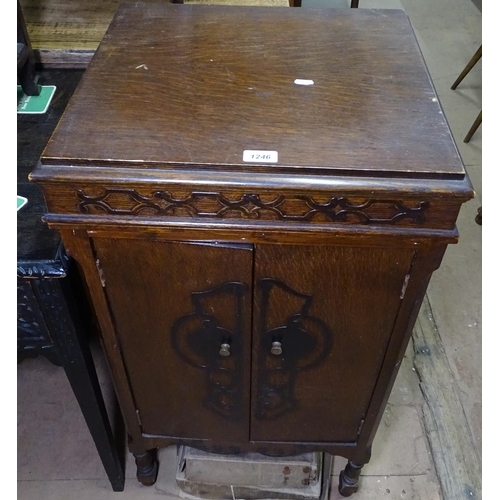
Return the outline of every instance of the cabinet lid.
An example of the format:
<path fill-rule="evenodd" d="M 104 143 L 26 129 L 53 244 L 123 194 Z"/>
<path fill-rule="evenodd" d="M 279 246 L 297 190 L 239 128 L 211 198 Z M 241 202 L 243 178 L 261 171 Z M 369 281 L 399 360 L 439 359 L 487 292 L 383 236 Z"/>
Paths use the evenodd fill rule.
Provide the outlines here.
<path fill-rule="evenodd" d="M 121 5 L 43 155 L 41 164 L 162 168 L 220 168 L 231 171 L 326 173 L 396 177 L 425 177 L 464 178 L 464 168 L 406 14 L 398 10 L 276 8 L 204 6 L 136 3 Z"/>

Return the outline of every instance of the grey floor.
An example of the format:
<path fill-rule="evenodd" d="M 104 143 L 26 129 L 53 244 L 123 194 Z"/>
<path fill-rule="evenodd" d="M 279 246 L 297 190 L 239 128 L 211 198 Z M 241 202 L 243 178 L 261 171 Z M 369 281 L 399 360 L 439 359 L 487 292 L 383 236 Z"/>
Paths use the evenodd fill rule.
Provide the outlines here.
<path fill-rule="evenodd" d="M 474 222 L 477 209 L 481 204 L 482 141 L 481 126 L 468 145 L 462 141 L 481 108 L 481 61 L 454 92 L 449 88 L 481 43 L 481 13 L 471 0 L 360 0 L 360 8 L 404 8 L 412 23 L 445 113 L 476 192 L 476 198 L 463 207 L 458 223 L 461 238 L 458 244 L 449 247 L 442 264 L 431 280 L 428 295 L 437 327 L 465 415 L 464 433 L 470 433 L 480 454 L 481 444 L 481 249 L 482 228 Z M 18 366 L 18 498 L 24 500 L 71 500 L 119 498 L 124 499 L 174 498 L 178 492 L 174 481 L 175 465 L 175 448 L 162 450 L 159 476 L 156 486 L 149 488 L 141 487 L 134 478 L 133 461 L 128 457 L 125 491 L 120 494 L 112 492 L 77 404 L 62 370 L 41 359 L 25 361 Z M 414 365 L 414 352 L 410 344 L 374 444 L 372 460 L 363 470 L 361 489 L 355 498 L 359 500 L 386 499 L 438 500 L 443 498 L 441 481 L 421 416 L 427 402 L 423 399 Z M 336 491 L 337 475 L 345 460 L 336 459 L 331 500 L 340 498 Z M 345 0 L 315 0 L 330 5 L 345 6 Z M 103 389 L 108 390 L 109 382 L 102 371 Z M 287 0 L 273 0 L 273 4 L 287 4 Z M 307 7 L 314 0 L 304 0 Z M 480 491 L 473 498 L 480 499 Z"/>

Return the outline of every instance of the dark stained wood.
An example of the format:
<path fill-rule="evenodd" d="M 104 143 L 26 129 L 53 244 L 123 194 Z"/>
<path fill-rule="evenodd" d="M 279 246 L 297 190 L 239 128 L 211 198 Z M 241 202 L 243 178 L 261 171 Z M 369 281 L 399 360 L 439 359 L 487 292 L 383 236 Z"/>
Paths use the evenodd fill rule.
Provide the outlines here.
<path fill-rule="evenodd" d="M 340 473 L 339 485 L 338 489 L 341 495 L 345 497 L 348 497 L 357 492 L 359 488 L 358 483 L 362 468 L 361 466 L 357 465 L 350 461 L 349 461 L 346 466 L 344 470 Z"/>
<path fill-rule="evenodd" d="M 156 482 L 158 471 L 158 461 L 156 455 L 156 450 L 147 450 L 141 453 L 134 453 L 135 460 L 137 467 L 137 473 L 136 475 L 139 482 L 146 486 L 152 486 Z"/>
<path fill-rule="evenodd" d="M 155 225 L 151 223 L 146 223 L 142 226 L 135 225 L 137 221 L 123 220 L 119 230 L 112 224 L 104 218 L 84 219 L 80 221 L 77 217 L 69 218 L 55 217 L 46 217 L 52 227 L 56 227 L 62 230 L 72 228 L 76 222 L 82 230 L 87 230 L 90 235 L 98 234 L 120 238 L 133 238 L 139 236 L 150 239 L 163 239 L 173 241 L 185 240 L 190 241 L 196 240 L 200 241 L 217 242 L 237 241 L 241 242 L 250 241 L 254 243 L 273 244 L 286 244 L 309 245 L 307 244 L 350 246 L 373 246 L 392 247 L 397 241 L 397 246 L 415 248 L 417 245 L 424 248 L 434 245 L 457 243 L 459 235 L 457 230 L 451 231 L 424 231 L 414 230 L 410 233 L 404 230 L 392 231 L 384 231 L 374 227 L 370 232 L 355 228 L 329 229 L 323 226 L 307 231 L 303 228 L 291 227 L 284 225 L 244 224 L 213 224 L 197 228 L 197 221 L 188 226 L 174 219 L 167 222 L 160 221 Z M 98 223 L 100 228 L 95 228 Z"/>
<path fill-rule="evenodd" d="M 284 176 L 268 179 L 258 187 L 254 187 L 256 175 L 248 175 L 249 183 L 242 187 L 243 178 L 233 187 L 221 176 L 220 186 L 216 185 L 217 177 L 203 172 L 190 172 L 190 176 L 184 176 L 186 183 L 197 183 L 190 189 L 181 188 L 177 183 L 153 184 L 142 186 L 139 182 L 122 187 L 116 184 L 119 178 L 106 187 L 100 186 L 89 188 L 73 179 L 69 171 L 63 177 L 58 168 L 52 170 L 68 184 L 59 186 L 48 194 L 46 198 L 49 210 L 54 212 L 61 211 L 71 214 L 98 216 L 129 217 L 143 220 L 181 218 L 187 223 L 194 219 L 201 219 L 206 223 L 222 221 L 247 221 L 251 222 L 270 221 L 305 226 L 353 226 L 395 228 L 407 227 L 417 229 L 454 228 L 457 214 L 461 204 L 459 193 L 453 193 L 457 199 L 453 208 L 448 200 L 434 199 L 427 193 L 412 191 L 411 182 L 400 181 L 392 187 L 388 182 L 383 189 L 372 180 L 362 181 L 344 178 L 344 182 L 326 182 L 305 196 L 299 185 L 299 181 L 306 178 L 291 179 Z M 210 190 L 198 187 L 203 177 L 213 184 Z M 274 179 L 280 190 L 279 195 L 274 191 L 271 183 Z M 466 199 L 470 197 L 470 191 L 465 189 L 461 196 Z M 442 185 L 451 195 L 450 184 Z M 431 185 L 424 181 L 421 189 Z M 37 173 L 31 177 L 42 180 Z M 306 179 L 310 183 L 315 179 Z M 397 186 L 404 186 L 400 191 Z"/>
<path fill-rule="evenodd" d="M 145 448 L 140 444 L 141 432 L 134 402 L 129 388 L 127 374 L 118 347 L 118 341 L 112 319 L 108 307 L 107 299 L 103 291 L 99 270 L 96 264 L 96 259 L 89 239 L 85 231 L 69 231 L 61 230 L 60 232 L 66 249 L 77 262 L 90 292 L 93 308 L 100 325 L 101 340 L 111 371 L 112 379 L 123 415 L 127 429 L 129 449 L 133 452 L 144 452 Z M 136 441 L 139 443 L 136 448 Z"/>
<path fill-rule="evenodd" d="M 319 246 L 258 245 L 256 249 L 254 279 L 253 359 L 260 362 L 253 362 L 251 439 L 255 441 L 357 441 L 359 429 L 365 416 L 401 301 L 400 295 L 409 274 L 414 252 L 410 249 L 386 249 Z M 271 338 L 282 342 L 282 356 L 271 355 Z M 301 271 L 291 275 L 290 269 Z"/>
<path fill-rule="evenodd" d="M 388 400 L 400 366 L 402 362 L 424 295 L 433 272 L 439 267 L 446 248 L 443 243 L 438 241 L 427 247 L 421 246 L 416 247 L 416 253 L 410 271 L 410 277 L 404 290 L 404 296 L 393 327 L 390 339 L 367 412 L 364 427 L 357 444 L 357 449 L 353 460 L 358 464 L 366 464 L 370 459 L 373 440 L 384 411 L 385 406 Z"/>
<path fill-rule="evenodd" d="M 93 242 L 99 264 L 102 286 L 109 301 L 118 334 L 119 347 L 125 362 L 142 432 L 148 434 L 199 439 L 240 442 L 248 438 L 249 416 L 250 356 L 249 358 L 252 290 L 252 246 L 167 243 L 138 240 L 122 240 L 95 238 Z M 228 357 L 220 354 L 222 343 L 230 345 Z"/>
<path fill-rule="evenodd" d="M 156 474 L 156 460 L 149 450 L 173 444 L 185 444 L 212 452 L 284 455 L 322 451 L 351 460 L 340 480 L 340 490 L 345 496 L 355 491 L 361 467 L 370 460 L 372 443 L 432 273 L 438 268 L 447 244 L 457 242 L 456 220 L 462 204 L 474 196 L 405 14 L 399 11 L 274 9 L 133 4 L 122 6 L 31 178 L 43 188 L 47 205 L 46 223 L 60 231 L 67 250 L 78 263 L 87 282 L 128 431 L 130 451 L 136 455 L 139 480 L 150 485 Z M 277 164 L 242 164 L 243 149 L 267 149 L 279 152 Z M 314 86 L 294 85 L 294 78 L 313 78 Z"/>
<path fill-rule="evenodd" d="M 145 4 L 129 4 L 119 10 L 93 59 L 77 92 L 44 154 L 43 162 L 72 165 L 89 159 L 97 163 L 157 167 L 203 164 L 233 170 L 254 171 L 257 164 L 242 163 L 243 150 L 270 150 L 278 152 L 279 163 L 259 166 L 261 171 L 275 172 L 283 168 L 314 172 L 318 169 L 330 171 L 417 175 L 428 174 L 464 177 L 465 173 L 406 15 L 404 11 L 272 8 Z M 294 84 L 296 78 L 314 80 L 314 85 L 306 86 Z"/>

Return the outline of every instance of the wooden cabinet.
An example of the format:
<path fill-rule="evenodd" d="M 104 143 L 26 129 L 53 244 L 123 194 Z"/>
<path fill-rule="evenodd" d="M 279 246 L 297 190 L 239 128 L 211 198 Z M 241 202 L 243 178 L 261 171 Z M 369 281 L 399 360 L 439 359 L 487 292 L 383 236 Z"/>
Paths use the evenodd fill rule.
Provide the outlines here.
<path fill-rule="evenodd" d="M 158 471 L 153 449 L 178 443 L 214 452 L 257 452 L 270 455 L 296 454 L 316 450 L 347 457 L 349 462 L 340 479 L 340 492 L 347 496 L 356 491 L 361 468 L 370 458 L 371 445 L 432 273 L 438 267 L 447 245 L 457 241 L 456 219 L 462 203 L 474 196 L 407 19 L 402 11 L 358 11 L 136 4 L 121 7 L 31 178 L 42 185 L 48 206 L 47 223 L 59 230 L 69 253 L 78 263 L 87 282 L 99 322 L 141 482 L 152 485 Z"/>
<path fill-rule="evenodd" d="M 265 448 L 267 442 L 357 441 L 401 301 L 401 295 L 415 252 L 411 250 L 317 246 L 234 245 L 167 242 L 130 239 L 93 238 L 92 242 L 112 314 L 138 415 L 144 434 L 228 443 L 254 441 Z"/>

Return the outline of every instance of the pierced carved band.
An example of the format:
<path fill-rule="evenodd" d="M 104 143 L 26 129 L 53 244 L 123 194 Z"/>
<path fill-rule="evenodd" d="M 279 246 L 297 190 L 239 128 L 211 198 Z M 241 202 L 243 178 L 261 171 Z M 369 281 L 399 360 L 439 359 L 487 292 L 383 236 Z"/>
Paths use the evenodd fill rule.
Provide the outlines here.
<path fill-rule="evenodd" d="M 429 206 L 429 202 L 420 200 L 415 207 L 406 206 L 402 201 L 370 199 L 355 203 L 344 197 L 331 197 L 325 201 L 318 201 L 307 195 L 281 195 L 275 196 L 252 194 L 239 194 L 231 197 L 215 192 L 194 192 L 177 198 L 168 191 L 156 191 L 147 197 L 132 189 L 108 188 L 94 195 L 88 194 L 82 189 L 75 191 L 79 201 L 77 207 L 80 213 L 90 214 L 103 213 L 113 215 L 194 217 L 205 218 L 224 218 L 261 219 L 300 222 L 345 222 L 367 224 L 395 224 L 402 220 L 407 219 L 420 224 L 426 222 L 425 213 Z"/>

